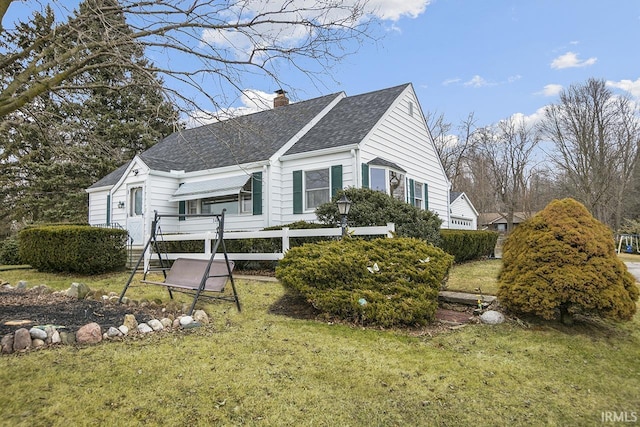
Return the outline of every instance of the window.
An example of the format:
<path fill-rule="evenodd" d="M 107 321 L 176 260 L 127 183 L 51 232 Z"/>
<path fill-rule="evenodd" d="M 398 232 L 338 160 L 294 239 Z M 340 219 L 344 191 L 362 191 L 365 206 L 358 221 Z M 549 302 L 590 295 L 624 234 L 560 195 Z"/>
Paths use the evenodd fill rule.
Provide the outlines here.
<path fill-rule="evenodd" d="M 186 212 L 188 214 L 198 214 L 198 200 L 189 200 L 185 203 L 187 203 L 187 207 Z"/>
<path fill-rule="evenodd" d="M 329 202 L 330 198 L 330 190 L 329 169 L 319 169 L 321 170 L 305 171 L 304 176 L 306 209 L 314 209 L 321 204 Z"/>
<path fill-rule="evenodd" d="M 143 213 L 143 198 L 142 187 L 135 187 L 130 190 L 130 216 L 141 216 Z"/>
<path fill-rule="evenodd" d="M 419 182 L 414 182 L 414 201 L 413 203 L 415 207 L 422 209 L 423 207 L 423 184 Z"/>
<path fill-rule="evenodd" d="M 387 193 L 386 178 L 386 170 L 381 168 L 377 168 L 371 167 L 370 170 L 370 189 Z"/>
<path fill-rule="evenodd" d="M 238 206 L 238 195 L 231 195 L 227 196 L 213 198 L 201 199 L 201 214 L 220 214 L 222 211 L 222 209 L 226 209 L 226 214 L 238 214 L 239 209 Z"/>
<path fill-rule="evenodd" d="M 389 170 L 389 186 L 391 193 L 393 197 L 399 200 L 406 201 L 405 190 L 405 183 L 404 174 Z"/>
<path fill-rule="evenodd" d="M 244 185 L 240 191 L 240 213 L 253 213 L 252 186 L 252 179 L 249 179 L 245 185 Z"/>
<path fill-rule="evenodd" d="M 370 188 L 374 190 L 383 192 L 403 201 L 407 200 L 405 193 L 405 177 L 403 173 L 383 168 L 370 167 Z"/>

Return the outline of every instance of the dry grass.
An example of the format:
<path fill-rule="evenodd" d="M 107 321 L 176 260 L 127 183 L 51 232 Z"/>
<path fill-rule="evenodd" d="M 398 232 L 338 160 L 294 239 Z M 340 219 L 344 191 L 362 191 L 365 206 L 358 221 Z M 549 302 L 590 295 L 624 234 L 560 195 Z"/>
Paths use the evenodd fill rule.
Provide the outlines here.
<path fill-rule="evenodd" d="M 569 330 L 552 323 L 509 323 L 495 327 L 474 325 L 432 337 L 413 331 L 382 331 L 292 318 L 271 312 L 285 292 L 279 283 L 238 282 L 243 309 L 239 314 L 229 302 L 206 306 L 213 324 L 199 329 L 132 338 L 83 348 L 61 347 L 23 354 L 0 357 L 0 381 L 3 385 L 3 397 L 0 401 L 0 425 L 23 425 L 256 425 L 260 426 L 307 425 L 323 426 L 346 425 L 592 425 L 600 423 L 602 411 L 640 411 L 638 349 L 640 345 L 640 316 L 628 324 L 586 323 Z M 9 279 L 3 271 L 0 279 L 14 281 L 29 274 L 31 285 L 53 281 L 59 289 L 68 287 L 70 277 L 42 276 L 29 271 Z M 126 276 L 109 275 L 83 280 L 89 285 L 119 292 Z"/>

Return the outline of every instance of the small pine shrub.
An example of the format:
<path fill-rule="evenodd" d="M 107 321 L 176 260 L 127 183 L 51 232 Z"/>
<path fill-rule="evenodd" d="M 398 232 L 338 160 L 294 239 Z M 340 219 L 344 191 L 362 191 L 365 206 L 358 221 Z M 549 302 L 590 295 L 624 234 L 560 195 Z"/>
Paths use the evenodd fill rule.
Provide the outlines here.
<path fill-rule="evenodd" d="M 335 226 L 340 224 L 340 217 L 336 203 L 339 198 L 344 194 L 353 202 L 347 219 L 349 227 L 383 226 L 389 223 L 394 223 L 396 227 L 396 235 L 400 237 L 411 237 L 425 240 L 437 246 L 440 241 L 440 227 L 443 221 L 432 211 L 420 209 L 379 191 L 363 188 L 349 188 L 337 192 L 330 202 L 320 205 L 316 210 L 316 215 L 321 222 Z"/>
<path fill-rule="evenodd" d="M 19 265 L 20 263 L 18 243 L 17 239 L 13 237 L 9 237 L 2 242 L 0 242 L 0 264 L 7 265 Z"/>
<path fill-rule="evenodd" d="M 286 288 L 303 295 L 316 309 L 346 320 L 387 327 L 405 325 L 426 324 L 435 318 L 438 292 L 446 279 L 454 257 L 421 240 L 410 238 L 383 238 L 368 240 L 346 238 L 340 241 L 328 241 L 310 244 L 290 249 L 276 267 L 276 275 Z"/>
<path fill-rule="evenodd" d="M 570 323 L 572 315 L 578 313 L 591 314 L 616 320 L 630 320 L 636 312 L 635 302 L 638 298 L 638 288 L 633 277 L 616 255 L 612 232 L 608 227 L 595 219 L 583 205 L 572 199 L 554 200 L 536 215 L 514 229 L 505 242 L 503 249 L 503 267 L 499 275 L 499 286 L 498 297 L 503 305 L 515 312 L 528 313 L 548 319 L 559 317 L 565 322 Z"/>

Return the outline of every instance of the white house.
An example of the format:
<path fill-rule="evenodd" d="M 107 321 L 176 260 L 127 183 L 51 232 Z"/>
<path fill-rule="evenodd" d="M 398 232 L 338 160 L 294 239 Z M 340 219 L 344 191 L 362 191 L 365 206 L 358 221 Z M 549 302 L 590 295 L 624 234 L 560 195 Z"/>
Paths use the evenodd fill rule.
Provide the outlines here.
<path fill-rule="evenodd" d="M 476 230 L 478 229 L 478 220 L 479 214 L 467 196 L 464 192 L 456 192 L 450 191 L 450 208 L 449 229 Z"/>
<path fill-rule="evenodd" d="M 438 214 L 445 229 L 451 226 L 449 199 L 450 185 L 429 134 L 427 126 L 412 84 L 398 86 L 350 97 L 343 92 L 291 104 L 281 92 L 275 100 L 273 109 L 174 133 L 89 187 L 89 224 L 118 223 L 129 231 L 136 245 L 144 242 L 148 236 L 154 211 L 164 214 L 216 213 L 226 207 L 225 230 L 257 230 L 269 226 L 287 224 L 300 220 L 315 221 L 315 207 L 329 200 L 337 190 L 349 187 L 376 189 Z M 200 217 L 163 222 L 163 232 L 197 232 L 210 229 L 210 221 Z"/>

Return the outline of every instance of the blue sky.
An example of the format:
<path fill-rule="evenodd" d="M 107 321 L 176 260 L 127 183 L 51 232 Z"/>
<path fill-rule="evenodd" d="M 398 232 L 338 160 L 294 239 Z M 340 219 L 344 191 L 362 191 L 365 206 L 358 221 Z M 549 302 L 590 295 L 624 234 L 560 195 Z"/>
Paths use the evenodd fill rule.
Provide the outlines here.
<path fill-rule="evenodd" d="M 572 84 L 584 83 L 590 77 L 605 79 L 616 92 L 628 93 L 640 101 L 640 0 L 434 0 L 368 0 L 373 13 L 381 19 L 382 41 L 362 45 L 357 52 L 335 66 L 332 78 L 322 78 L 320 85 L 283 66 L 279 71 L 281 78 L 292 88 L 290 97 L 293 102 L 341 91 L 353 95 L 412 82 L 424 111 L 444 114 L 448 121 L 456 124 L 473 112 L 479 126 L 489 125 L 517 113 L 535 118 L 544 106 L 557 101 L 558 92 Z M 249 76 L 240 86 L 247 91 L 243 97 L 231 96 L 221 97 L 228 106 L 252 111 L 256 104 L 250 101 L 256 97 L 270 97 L 277 88 L 267 79 Z M 68 13 L 77 5 L 78 0 L 53 0 L 49 2 L 32 0 L 12 4 L 4 24 L 18 16 L 24 17 L 47 3 L 53 4 L 58 16 Z M 155 63 L 187 64 L 191 58 L 163 58 L 150 51 L 149 55 Z M 268 8 L 282 3 L 271 0 L 247 0 L 252 4 Z M 220 34 L 212 35 L 212 45 L 224 47 Z M 207 35 L 193 34 L 194 50 Z M 206 84 L 206 89 L 216 92 L 215 84 Z M 228 41 L 233 37 L 221 37 Z"/>
<path fill-rule="evenodd" d="M 581 84 L 591 77 L 604 79 L 625 88 L 640 100 L 640 0 L 595 1 L 591 0 L 489 0 L 483 1 L 461 0 L 432 0 L 431 2 L 415 1 L 426 4 L 425 11 L 415 18 L 406 17 L 384 23 L 388 33 L 379 46 L 367 45 L 336 68 L 335 82 L 327 81 L 329 91 L 344 90 L 348 96 L 408 82 L 413 83 L 423 110 L 445 114 L 449 121 L 457 123 L 473 111 L 480 125 L 487 125 L 516 114 L 533 115 L 546 104 L 557 102 L 557 91 L 572 84 Z M 611 86 L 617 92 L 623 91 Z"/>

